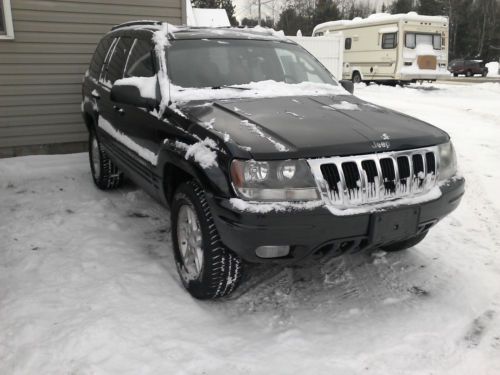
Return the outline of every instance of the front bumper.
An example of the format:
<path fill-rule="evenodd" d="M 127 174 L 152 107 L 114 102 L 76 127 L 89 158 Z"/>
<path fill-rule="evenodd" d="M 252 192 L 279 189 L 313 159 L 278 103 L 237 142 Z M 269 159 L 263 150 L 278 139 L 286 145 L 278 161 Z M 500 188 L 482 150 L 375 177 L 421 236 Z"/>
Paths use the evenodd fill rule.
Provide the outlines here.
<path fill-rule="evenodd" d="M 282 212 L 256 213 L 241 211 L 233 207 L 229 200 L 208 196 L 215 223 L 223 243 L 240 256 L 243 260 L 254 263 L 266 263 L 270 262 L 289 263 L 295 262 L 324 249 L 330 249 L 341 252 L 384 245 L 383 243 L 373 243 L 370 229 L 375 213 L 367 213 L 345 216 L 335 216 L 325 207 L 320 207 L 308 210 L 298 210 Z M 394 211 L 404 208 L 418 208 L 419 212 L 417 233 L 426 231 L 437 222 L 457 208 L 464 193 L 465 180 L 461 178 L 456 178 L 441 187 L 442 194 L 438 199 L 414 205 L 394 206 L 383 211 Z M 255 254 L 256 248 L 260 246 L 274 246 L 291 245 L 290 255 L 282 258 L 268 259 L 259 258 Z"/>

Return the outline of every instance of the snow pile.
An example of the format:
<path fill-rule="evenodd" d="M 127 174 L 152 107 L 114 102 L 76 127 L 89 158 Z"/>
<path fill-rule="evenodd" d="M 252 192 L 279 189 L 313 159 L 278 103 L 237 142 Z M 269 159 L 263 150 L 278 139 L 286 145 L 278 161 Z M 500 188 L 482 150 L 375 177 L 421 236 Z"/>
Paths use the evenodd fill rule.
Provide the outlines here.
<path fill-rule="evenodd" d="M 328 84 L 308 82 L 304 82 L 296 84 L 290 84 L 283 82 L 278 82 L 271 80 L 266 81 L 252 82 L 248 84 L 238 85 L 234 88 L 224 87 L 219 89 L 203 88 L 184 88 L 173 85 L 171 87 L 172 100 L 179 102 L 187 102 L 193 100 L 213 100 L 243 98 L 266 98 L 277 97 L 300 96 L 321 96 L 352 95 L 340 86 L 336 86 Z"/>
<path fill-rule="evenodd" d="M 500 63 L 498 62 L 489 62 L 491 63 L 487 63 L 486 66 L 488 69 L 488 77 L 496 77 L 500 76 Z"/>
<path fill-rule="evenodd" d="M 157 76 L 151 77 L 130 77 L 117 80 L 114 84 L 116 86 L 133 86 L 138 88 L 140 92 L 141 97 L 145 98 L 156 99 Z"/>
<path fill-rule="evenodd" d="M 206 169 L 217 166 L 217 154 L 215 150 L 217 150 L 217 146 L 214 140 L 207 138 L 204 140 L 190 145 L 177 141 L 176 140 L 175 146 L 186 151 L 185 157 L 187 161 L 191 156 L 202 168 Z"/>
<path fill-rule="evenodd" d="M 255 27 L 248 29 L 253 32 L 261 34 L 269 35 L 269 34 L 279 39 L 287 39 L 285 35 L 283 30 L 281 30 L 277 31 L 271 28 L 264 27 L 257 25 Z"/>
<path fill-rule="evenodd" d="M 311 201 L 305 202 L 271 202 L 267 203 L 259 202 L 246 201 L 238 198 L 231 198 L 230 202 L 233 207 L 238 210 L 253 213 L 258 213 L 263 214 L 273 212 L 285 212 L 298 211 L 311 210 L 320 207 L 324 206 L 324 202 L 320 200 Z"/>
<path fill-rule="evenodd" d="M 101 116 L 99 115 L 98 126 L 111 136 L 135 152 L 144 159 L 148 161 L 153 165 L 157 165 L 158 161 L 158 155 L 152 152 L 148 149 L 140 145 L 134 141 L 126 135 L 113 127 L 111 123 Z"/>
<path fill-rule="evenodd" d="M 242 120 L 241 123 L 244 127 L 248 128 L 252 133 L 256 134 L 261 137 L 266 139 L 274 145 L 276 149 L 280 152 L 284 152 L 288 151 L 288 148 L 276 140 L 271 136 L 264 133 L 264 132 L 260 127 L 253 123 L 247 120 Z"/>
<path fill-rule="evenodd" d="M 163 23 L 160 29 L 154 33 L 153 40 L 155 47 L 156 54 L 158 57 L 160 65 L 158 75 L 158 81 L 162 98 L 160 105 L 159 117 L 162 116 L 166 108 L 170 103 L 170 84 L 168 75 L 165 50 L 170 44 L 168 38 L 169 32 L 173 32 L 177 29 L 167 23 Z"/>
<path fill-rule="evenodd" d="M 347 101 L 343 101 L 339 103 L 336 103 L 326 106 L 323 107 L 329 109 L 342 110 L 353 110 L 351 111 L 357 110 L 355 111 L 360 110 L 360 108 L 357 104 L 348 102 Z"/>

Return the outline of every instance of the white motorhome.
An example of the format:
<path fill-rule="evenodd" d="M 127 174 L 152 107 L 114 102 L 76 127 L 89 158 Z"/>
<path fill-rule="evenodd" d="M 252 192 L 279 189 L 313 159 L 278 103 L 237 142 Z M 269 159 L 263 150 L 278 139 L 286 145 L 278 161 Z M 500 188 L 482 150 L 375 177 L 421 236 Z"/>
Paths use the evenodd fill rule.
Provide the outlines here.
<path fill-rule="evenodd" d="M 346 20 L 328 22 L 315 26 L 312 36 L 321 36 L 341 32 L 344 37 L 344 56 L 343 79 L 351 79 L 355 82 L 368 81 L 394 81 L 398 82 L 433 81 L 442 76 L 450 76 L 447 70 L 448 56 L 448 18 L 439 16 L 424 16 L 411 11 L 407 14 L 374 14 L 365 19 L 357 18 L 350 21 Z"/>

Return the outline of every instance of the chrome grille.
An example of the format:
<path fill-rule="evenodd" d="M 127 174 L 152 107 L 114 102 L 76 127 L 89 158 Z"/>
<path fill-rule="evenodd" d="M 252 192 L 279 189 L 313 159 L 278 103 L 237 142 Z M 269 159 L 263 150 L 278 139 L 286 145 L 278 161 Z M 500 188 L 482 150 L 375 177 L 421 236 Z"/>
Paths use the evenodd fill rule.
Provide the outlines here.
<path fill-rule="evenodd" d="M 437 146 L 407 151 L 388 152 L 364 155 L 343 157 L 336 157 L 308 160 L 324 200 L 329 204 L 341 207 L 350 207 L 362 204 L 374 203 L 424 194 L 433 188 L 436 184 L 439 167 L 438 152 Z"/>

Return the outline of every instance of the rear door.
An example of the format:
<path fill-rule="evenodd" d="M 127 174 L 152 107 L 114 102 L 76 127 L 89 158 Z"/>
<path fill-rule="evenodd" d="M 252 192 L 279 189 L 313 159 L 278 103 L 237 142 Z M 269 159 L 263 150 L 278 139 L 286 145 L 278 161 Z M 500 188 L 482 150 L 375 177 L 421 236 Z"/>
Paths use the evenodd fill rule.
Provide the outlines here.
<path fill-rule="evenodd" d="M 84 111 L 87 113 L 91 113 L 95 120 L 97 119 L 101 104 L 101 97 L 103 94 L 103 89 L 99 83 L 99 80 L 103 66 L 107 56 L 115 41 L 115 38 L 105 37 L 100 42 L 92 58 L 88 72 L 86 75 L 83 85 L 83 99 Z"/>
<path fill-rule="evenodd" d="M 118 37 L 115 41 L 109 52 L 101 72 L 99 83 L 101 88 L 100 97 L 100 108 L 99 127 L 110 135 L 115 142 L 120 138 L 118 133 L 123 133 L 123 112 L 119 112 L 119 107 L 112 102 L 110 98 L 110 92 L 113 85 L 116 80 L 123 78 L 125 64 L 133 42 L 133 39 L 129 37 Z"/>

